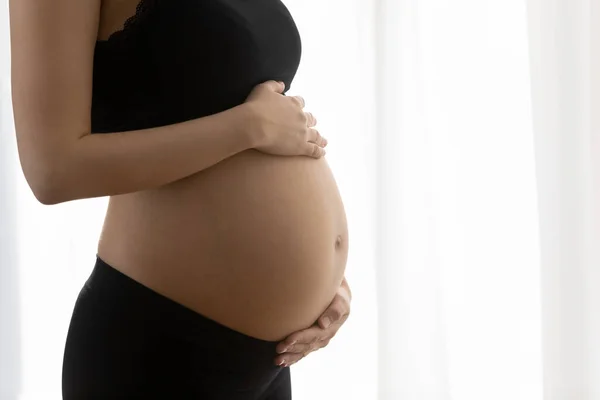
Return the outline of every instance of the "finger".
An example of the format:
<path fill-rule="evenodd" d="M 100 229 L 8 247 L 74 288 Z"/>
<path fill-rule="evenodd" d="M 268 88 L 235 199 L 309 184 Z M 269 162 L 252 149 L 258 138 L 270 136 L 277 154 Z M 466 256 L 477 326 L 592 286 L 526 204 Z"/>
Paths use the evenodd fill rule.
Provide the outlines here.
<path fill-rule="evenodd" d="M 306 107 L 305 106 L 305 101 L 303 97 L 301 96 L 291 96 L 290 98 L 295 102 L 302 108 Z"/>
<path fill-rule="evenodd" d="M 286 353 L 276 356 L 274 361 L 275 365 L 283 367 L 287 367 L 292 365 L 296 363 L 310 354 L 313 350 L 308 349 L 308 350 L 304 352 L 292 353 Z"/>
<path fill-rule="evenodd" d="M 349 316 L 349 311 L 347 311 L 337 320 L 331 320 L 328 326 L 327 323 L 326 318 L 321 317 L 317 322 L 318 326 L 322 328 L 322 329 L 332 333 L 332 336 L 336 334 L 336 333 L 344 323 L 345 323 Z M 327 324 L 327 328 L 325 328 L 325 327 Z"/>
<path fill-rule="evenodd" d="M 293 346 L 297 343 L 297 339 L 295 340 L 290 340 L 291 336 L 278 344 L 276 348 L 276 352 L 281 354 L 287 352 L 289 348 Z"/>
<path fill-rule="evenodd" d="M 349 306 L 344 300 L 341 296 L 336 296 L 330 306 L 323 314 L 318 321 L 319 326 L 323 329 L 326 329 L 332 324 L 339 322 L 345 314 L 349 312 Z"/>
<path fill-rule="evenodd" d="M 271 80 L 263 83 L 264 86 L 270 90 L 281 94 L 285 91 L 285 83 L 278 81 Z"/>
<path fill-rule="evenodd" d="M 349 304 L 337 293 L 329 306 L 317 321 L 319 326 L 323 329 L 327 329 L 332 323 L 337 323 L 348 310 L 349 312 Z"/>
<path fill-rule="evenodd" d="M 313 351 L 317 350 L 322 347 L 323 347 L 326 340 L 329 340 L 329 338 L 317 338 L 319 339 L 309 343 L 297 343 L 286 350 L 287 351 L 281 354 L 306 354 Z"/>
<path fill-rule="evenodd" d="M 313 158 L 318 159 L 322 158 L 326 153 L 325 149 L 318 145 L 314 143 L 306 143 L 304 150 L 305 155 Z"/>
<path fill-rule="evenodd" d="M 312 127 L 316 126 L 317 122 L 316 118 L 315 117 L 312 113 L 308 112 L 305 112 L 307 120 L 307 125 L 308 127 Z"/>
<path fill-rule="evenodd" d="M 314 345 L 315 344 L 307 343 L 296 343 L 296 344 L 288 348 L 283 354 L 302 354 L 310 350 Z"/>
<path fill-rule="evenodd" d="M 302 331 L 297 332 L 291 335 L 283 341 L 278 344 L 276 348 L 277 353 L 282 354 L 291 351 L 289 350 L 299 344 L 308 344 L 313 343 L 319 340 L 323 334 L 322 330 L 318 326 L 314 325 L 309 328 Z"/>
<path fill-rule="evenodd" d="M 305 348 L 305 350 L 291 353 L 286 353 L 276 356 L 274 361 L 275 365 L 283 366 L 290 366 L 296 363 L 300 360 L 304 358 L 313 352 L 317 351 L 327 346 L 330 342 L 331 338 L 326 338 L 317 342 L 310 347 Z"/>
<path fill-rule="evenodd" d="M 284 355 L 280 355 L 275 358 L 274 363 L 274 364 L 283 368 L 287 367 L 296 363 L 301 360 L 304 356 L 301 354 L 286 354 Z"/>
<path fill-rule="evenodd" d="M 313 128 L 309 128 L 308 133 L 308 142 L 316 144 L 321 147 L 326 147 L 328 143 L 328 142 L 319 132 L 319 131 Z"/>
<path fill-rule="evenodd" d="M 310 327 L 306 329 L 296 332 L 287 337 L 283 342 L 279 343 L 276 349 L 278 353 L 285 353 L 287 349 L 299 343 L 309 344 L 315 342 L 319 340 L 327 334 L 320 328 L 315 324 Z"/>

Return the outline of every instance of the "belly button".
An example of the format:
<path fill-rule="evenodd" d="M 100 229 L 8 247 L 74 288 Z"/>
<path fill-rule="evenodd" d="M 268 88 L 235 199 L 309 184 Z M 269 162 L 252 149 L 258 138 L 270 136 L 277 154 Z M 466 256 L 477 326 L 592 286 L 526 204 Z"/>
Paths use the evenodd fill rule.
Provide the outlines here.
<path fill-rule="evenodd" d="M 335 248 L 337 249 L 341 247 L 343 242 L 342 236 L 340 235 L 338 235 L 335 242 Z"/>

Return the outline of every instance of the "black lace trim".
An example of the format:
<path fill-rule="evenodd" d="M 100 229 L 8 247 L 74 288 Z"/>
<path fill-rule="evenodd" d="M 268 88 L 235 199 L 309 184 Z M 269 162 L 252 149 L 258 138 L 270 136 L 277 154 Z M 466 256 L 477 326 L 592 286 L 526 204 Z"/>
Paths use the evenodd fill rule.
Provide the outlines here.
<path fill-rule="evenodd" d="M 143 19 L 157 4 L 161 0 L 140 0 L 136 7 L 136 11 L 133 15 L 126 19 L 123 25 L 123 28 L 116 31 L 110 34 L 108 38 L 104 40 L 100 40 L 97 42 L 110 42 L 120 40 L 126 38 Z"/>

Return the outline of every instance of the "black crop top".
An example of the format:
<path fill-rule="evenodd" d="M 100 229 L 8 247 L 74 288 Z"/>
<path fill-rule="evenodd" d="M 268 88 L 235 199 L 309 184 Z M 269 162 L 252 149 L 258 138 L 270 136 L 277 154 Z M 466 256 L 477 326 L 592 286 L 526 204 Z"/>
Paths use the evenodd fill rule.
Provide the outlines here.
<path fill-rule="evenodd" d="M 172 124 L 221 112 L 243 103 L 250 92 L 257 84 L 271 79 L 285 82 L 288 90 L 298 69 L 301 53 L 301 43 L 298 30 L 288 10 L 280 0 L 141 0 L 134 16 L 127 20 L 123 29 L 114 33 L 106 40 L 97 41 L 94 59 L 92 107 L 92 133 L 104 133 L 140 129 Z"/>

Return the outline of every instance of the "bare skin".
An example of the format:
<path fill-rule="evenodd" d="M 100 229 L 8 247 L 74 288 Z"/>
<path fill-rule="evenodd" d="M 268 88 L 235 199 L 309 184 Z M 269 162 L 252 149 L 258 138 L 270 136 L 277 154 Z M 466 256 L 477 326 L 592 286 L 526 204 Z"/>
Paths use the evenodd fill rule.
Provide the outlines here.
<path fill-rule="evenodd" d="M 34 0 L 10 0 L 13 50 L 13 100 L 20 155 L 24 173 L 34 193 L 45 205 L 94 196 L 111 196 L 97 253 L 109 264 L 150 288 L 222 324 L 262 340 L 281 340 L 311 326 L 335 301 L 342 286 L 348 249 L 348 233 L 343 205 L 332 174 L 323 156 L 326 142 L 316 131 L 314 116 L 304 111 L 304 99 L 279 96 L 276 82 L 255 89 L 244 105 L 217 115 L 170 126 L 112 135 L 89 136 L 92 60 L 95 40 L 105 39 L 122 25 L 124 20 L 135 12 L 137 1 L 61 0 L 40 3 Z"/>
<path fill-rule="evenodd" d="M 278 344 L 277 349 L 277 355 L 274 361 L 276 365 L 287 367 L 295 364 L 313 352 L 317 351 L 327 346 L 331 340 L 349 317 L 352 294 L 348 282 L 344 279 L 330 305 L 320 317 L 317 322 L 308 328 L 294 333 L 290 335 L 283 341 Z"/>

